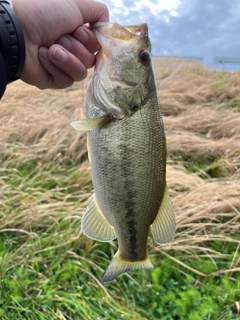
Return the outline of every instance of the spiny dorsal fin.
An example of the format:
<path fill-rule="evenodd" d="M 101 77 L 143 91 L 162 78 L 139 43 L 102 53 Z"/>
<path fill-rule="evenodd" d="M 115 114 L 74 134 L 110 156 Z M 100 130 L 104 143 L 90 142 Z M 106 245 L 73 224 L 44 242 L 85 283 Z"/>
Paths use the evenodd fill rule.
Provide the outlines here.
<path fill-rule="evenodd" d="M 152 225 L 151 226 L 151 230 L 154 240 L 157 244 L 161 244 L 166 243 L 172 240 L 173 240 L 175 234 L 176 226 L 175 217 L 173 208 L 168 192 L 167 186 L 166 184 L 163 197 L 161 205 L 157 215 Z"/>
<path fill-rule="evenodd" d="M 116 238 L 116 235 L 114 229 L 105 218 L 96 202 L 94 195 L 93 195 L 90 203 L 86 209 L 81 222 L 81 228 L 84 234 L 90 238 L 94 239 L 99 241 L 106 242 L 110 241 Z"/>

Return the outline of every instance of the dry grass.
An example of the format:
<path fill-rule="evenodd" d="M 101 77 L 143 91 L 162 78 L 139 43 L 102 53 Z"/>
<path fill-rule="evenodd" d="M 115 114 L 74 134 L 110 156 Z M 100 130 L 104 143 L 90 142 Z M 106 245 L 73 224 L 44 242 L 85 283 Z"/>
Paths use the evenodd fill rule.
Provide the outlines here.
<path fill-rule="evenodd" d="M 239 233 L 240 211 L 240 112 L 240 74 L 210 72 L 197 62 L 184 62 L 156 60 L 155 69 L 168 143 L 169 159 L 167 178 L 171 196 L 177 217 L 177 234 L 175 240 L 170 244 L 154 250 L 160 250 L 164 255 L 170 249 L 195 257 L 197 252 L 211 259 L 216 266 L 216 272 L 226 272 L 226 269 L 218 268 L 216 261 L 225 259 L 228 255 L 218 250 L 209 249 L 208 242 L 219 241 L 235 243 L 237 248 L 231 265 L 227 267 L 231 276 L 240 271 L 239 247 L 240 243 Z M 10 85 L 0 104 L 0 160 L 6 164 L 23 163 L 33 160 L 38 165 L 53 160 L 58 163 L 69 159 L 77 163 L 86 152 L 86 138 L 84 133 L 74 131 L 68 123 L 72 120 L 84 117 L 84 111 L 86 81 L 76 85 L 70 89 L 59 91 L 49 90 L 41 91 L 19 82 Z M 47 220 L 57 221 L 64 215 L 59 212 L 64 212 L 65 220 L 74 210 L 83 211 L 73 204 L 60 199 L 54 200 L 46 194 L 44 198 L 45 204 L 28 200 L 20 207 L 16 216 L 1 221 L 2 228 L 18 228 L 29 231 L 29 226 L 42 227 Z M 185 170 L 188 159 L 208 162 L 209 167 L 213 162 L 219 175 L 215 178 L 210 178 L 204 171 L 201 175 Z M 17 194 L 21 192 L 20 188 L 13 191 Z M 89 164 L 84 170 L 89 171 Z M 26 196 L 29 190 L 24 190 Z"/>
<path fill-rule="evenodd" d="M 0 115 L 0 149 L 1 159 L 11 161 L 24 162 L 31 159 L 36 160 L 40 159 L 45 161 L 50 160 L 69 157 L 75 160 L 79 160 L 84 152 L 86 152 L 85 141 L 85 134 L 81 132 L 77 132 L 69 125 L 70 121 L 80 117 L 84 117 L 84 103 L 87 81 L 62 91 L 52 90 L 41 91 L 19 82 L 9 85 L 8 89 L 1 102 Z"/>

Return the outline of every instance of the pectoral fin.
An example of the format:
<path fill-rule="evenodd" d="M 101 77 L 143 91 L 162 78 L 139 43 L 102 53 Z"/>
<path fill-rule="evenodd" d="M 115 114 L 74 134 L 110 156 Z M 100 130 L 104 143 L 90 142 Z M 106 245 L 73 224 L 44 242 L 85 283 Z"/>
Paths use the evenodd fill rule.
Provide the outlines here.
<path fill-rule="evenodd" d="M 103 242 L 107 242 L 116 238 L 116 235 L 114 229 L 109 223 L 104 216 L 96 202 L 94 195 L 93 195 L 90 203 L 86 209 L 81 222 L 81 228 L 84 234 L 90 238 L 96 240 Z"/>
<path fill-rule="evenodd" d="M 154 240 L 157 244 L 161 244 L 166 243 L 170 241 L 174 238 L 176 226 L 175 217 L 173 208 L 168 192 L 167 185 L 166 185 L 161 205 L 157 215 L 152 225 L 151 226 L 151 230 Z"/>
<path fill-rule="evenodd" d="M 95 129 L 99 127 L 104 127 L 108 122 L 109 124 L 109 117 L 107 116 L 103 116 L 98 118 L 84 119 L 76 121 L 73 121 L 70 123 L 73 128 L 77 130 L 88 131 Z"/>

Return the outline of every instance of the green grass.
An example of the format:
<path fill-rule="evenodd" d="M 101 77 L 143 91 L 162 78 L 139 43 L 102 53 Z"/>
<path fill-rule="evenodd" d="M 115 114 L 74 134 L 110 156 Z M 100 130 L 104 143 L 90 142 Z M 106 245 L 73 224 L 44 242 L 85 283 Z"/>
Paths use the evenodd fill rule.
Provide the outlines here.
<path fill-rule="evenodd" d="M 133 274 L 120 276 L 117 281 L 106 286 L 102 285 L 100 279 L 116 249 L 116 242 L 102 244 L 91 240 L 79 234 L 81 215 L 92 191 L 90 167 L 84 163 L 80 166 L 52 163 L 44 164 L 38 163 L 22 164 L 17 167 L 9 163 L 4 163 L 0 172 L 0 219 L 1 223 L 0 236 L 0 318 L 4 320 L 69 319 L 176 319 L 198 320 L 203 319 L 240 319 L 231 310 L 231 305 L 240 299 L 240 287 L 239 272 L 218 273 L 217 270 L 231 269 L 238 250 L 237 243 L 217 241 L 209 244 L 206 248 L 219 251 L 224 245 L 224 252 L 229 256 L 222 261 L 196 251 L 190 254 L 175 250 L 156 250 L 150 240 L 149 245 L 150 256 L 156 268 L 152 272 L 138 271 Z M 189 268 L 179 265 L 178 259 Z M 206 274 L 205 276 L 198 275 L 195 271 Z"/>
<path fill-rule="evenodd" d="M 192 160 L 188 157 L 187 161 L 185 161 L 184 166 L 188 171 L 188 172 L 193 173 L 202 178 L 203 179 L 215 178 L 219 178 L 224 177 L 228 175 L 228 172 L 226 168 L 226 164 L 221 159 L 217 159 L 214 161 L 207 160 L 200 157 L 197 159 L 192 159 Z"/>

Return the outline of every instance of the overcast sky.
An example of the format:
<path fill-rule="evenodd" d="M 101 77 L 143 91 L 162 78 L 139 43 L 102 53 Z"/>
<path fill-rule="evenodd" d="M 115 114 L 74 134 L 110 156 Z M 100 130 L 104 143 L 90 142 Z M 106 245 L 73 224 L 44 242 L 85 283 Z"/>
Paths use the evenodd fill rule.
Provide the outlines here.
<path fill-rule="evenodd" d="M 149 24 L 149 33 L 153 48 L 153 55 L 186 56 L 202 56 L 205 63 L 209 65 L 213 65 L 213 57 L 217 56 L 224 57 L 240 58 L 240 0 L 137 0 L 102 0 L 109 8 L 111 22 L 117 22 L 123 25 L 139 24 L 145 22 Z M 237 68 L 240 69 L 240 63 Z"/>

